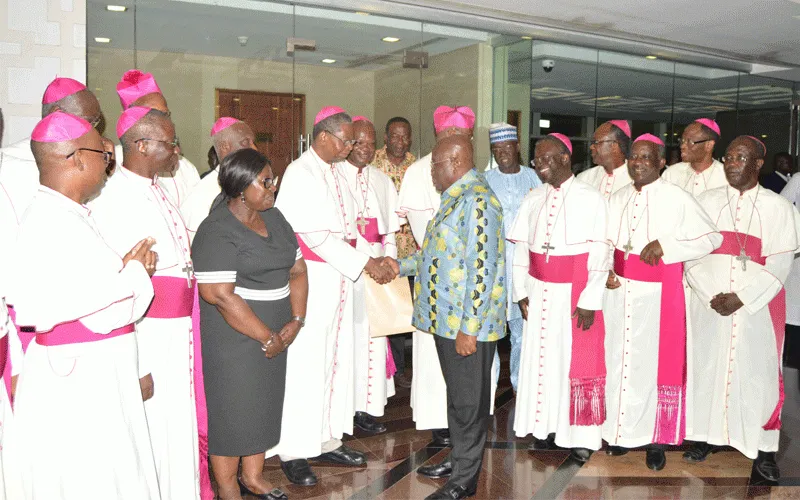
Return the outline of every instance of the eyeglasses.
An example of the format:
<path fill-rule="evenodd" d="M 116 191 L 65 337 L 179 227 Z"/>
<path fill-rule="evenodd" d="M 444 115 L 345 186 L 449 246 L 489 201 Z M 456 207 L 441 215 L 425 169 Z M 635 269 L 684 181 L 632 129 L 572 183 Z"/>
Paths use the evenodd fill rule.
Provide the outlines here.
<path fill-rule="evenodd" d="M 352 147 L 356 142 L 355 140 L 348 140 L 346 141 L 340 137 L 335 134 L 328 132 L 330 135 L 336 138 L 341 142 L 342 142 L 344 146 L 348 147 Z"/>
<path fill-rule="evenodd" d="M 633 154 L 629 156 L 629 161 L 633 161 L 640 160 L 646 162 L 658 160 L 659 158 L 658 156 L 654 157 L 648 154 L 639 155 Z"/>
<path fill-rule="evenodd" d="M 274 179 L 272 178 L 266 177 L 262 179 L 257 178 L 253 181 L 254 183 L 261 184 L 265 189 L 269 189 L 270 187 L 274 185 Z"/>
<path fill-rule="evenodd" d="M 75 155 L 79 151 L 88 151 L 98 153 L 104 155 L 104 160 L 108 169 L 114 162 L 113 158 L 112 160 L 113 153 L 107 151 L 99 150 L 88 148 L 79 148 L 74 151 L 66 156 L 65 155 L 65 159 L 68 159 Z"/>
<path fill-rule="evenodd" d="M 619 141 L 613 140 L 600 140 L 594 141 L 594 140 L 590 142 L 590 146 L 595 146 L 599 145 L 603 143 L 616 143 Z"/>
<path fill-rule="evenodd" d="M 731 155 L 727 155 L 723 156 L 721 160 L 724 164 L 737 163 L 746 163 L 749 161 L 749 157 L 740 154 L 735 156 Z"/>
<path fill-rule="evenodd" d="M 180 142 L 178 137 L 175 137 L 174 140 L 170 141 L 161 140 L 149 138 L 141 138 L 133 142 L 138 143 L 142 141 L 149 141 L 162 143 L 173 148 L 173 149 L 180 146 Z"/>
<path fill-rule="evenodd" d="M 555 158 L 561 155 L 544 155 L 546 156 L 535 157 L 531 162 L 531 166 L 535 167 L 538 163 L 538 165 L 550 164 L 554 162 Z"/>
<path fill-rule="evenodd" d="M 690 140 L 685 140 L 681 138 L 680 137 L 677 141 L 679 145 L 681 145 L 686 144 L 687 146 L 692 147 L 695 145 L 707 142 L 713 140 L 711 139 L 705 139 L 696 141 Z"/>

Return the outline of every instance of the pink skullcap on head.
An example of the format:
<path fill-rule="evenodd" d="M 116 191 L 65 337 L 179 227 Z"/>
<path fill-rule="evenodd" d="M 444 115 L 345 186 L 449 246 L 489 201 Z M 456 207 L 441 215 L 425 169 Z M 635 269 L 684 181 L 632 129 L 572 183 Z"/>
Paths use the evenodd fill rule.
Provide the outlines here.
<path fill-rule="evenodd" d="M 714 131 L 717 135 L 721 135 L 720 128 L 718 124 L 714 120 L 707 118 L 701 118 L 694 121 L 705 126 Z"/>
<path fill-rule="evenodd" d="M 133 103 L 141 97 L 153 93 L 162 93 L 151 73 L 144 73 L 134 69 L 126 72 L 116 87 L 123 109 L 127 108 Z"/>
<path fill-rule="evenodd" d="M 547 135 L 556 139 L 565 145 L 571 154 L 572 154 L 573 150 L 572 144 L 569 138 L 563 134 L 559 133 L 551 133 Z"/>
<path fill-rule="evenodd" d="M 617 127 L 622 130 L 625 135 L 629 138 L 633 137 L 632 136 L 631 131 L 629 123 L 625 120 L 611 120 L 607 122 Z"/>
<path fill-rule="evenodd" d="M 315 118 L 314 125 L 331 116 L 341 113 L 345 113 L 344 109 L 334 106 L 328 106 L 321 109 L 318 113 Z"/>
<path fill-rule="evenodd" d="M 370 120 L 364 116 L 358 115 L 352 118 L 352 120 L 353 123 L 360 121 L 365 121 L 369 123 L 372 123 L 371 120 Z"/>
<path fill-rule="evenodd" d="M 46 116 L 35 126 L 31 135 L 32 140 L 38 142 L 52 143 L 63 142 L 77 139 L 89 132 L 92 128 L 91 124 L 85 120 L 79 117 L 59 111 L 56 111 Z"/>
<path fill-rule="evenodd" d="M 211 138 L 221 131 L 236 123 L 240 123 L 240 120 L 230 117 L 220 117 L 214 124 L 211 130 L 210 134 Z"/>
<path fill-rule="evenodd" d="M 137 106 L 129 108 L 123 112 L 118 121 L 116 127 L 117 137 L 120 138 L 137 122 L 149 112 L 153 109 L 153 108 Z"/>
<path fill-rule="evenodd" d="M 74 94 L 87 88 L 85 85 L 73 79 L 67 78 L 56 78 L 46 87 L 42 100 L 42 104 L 49 104 L 60 100 L 70 95 Z"/>
<path fill-rule="evenodd" d="M 766 147 L 763 141 L 762 141 L 754 136 L 750 135 L 747 135 L 748 138 L 752 139 L 758 143 L 762 146 L 764 155 L 766 155 L 767 148 Z"/>
<path fill-rule="evenodd" d="M 454 107 L 446 106 L 440 106 L 435 111 L 433 116 L 435 132 L 438 133 L 447 128 L 456 127 L 466 129 L 473 129 L 475 122 L 475 115 L 471 108 L 467 106 L 458 106 Z"/>
<path fill-rule="evenodd" d="M 633 142 L 648 141 L 656 144 L 661 146 L 665 146 L 664 141 L 652 134 L 647 133 L 637 137 Z"/>

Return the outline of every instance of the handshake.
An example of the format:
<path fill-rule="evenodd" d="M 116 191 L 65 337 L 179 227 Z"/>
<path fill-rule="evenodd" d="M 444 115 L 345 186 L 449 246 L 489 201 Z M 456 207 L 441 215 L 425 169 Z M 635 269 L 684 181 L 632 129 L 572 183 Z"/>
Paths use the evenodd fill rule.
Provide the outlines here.
<path fill-rule="evenodd" d="M 382 285 L 388 283 L 398 276 L 400 271 L 399 264 L 396 260 L 390 257 L 382 257 L 378 258 L 370 258 L 365 267 L 364 270 L 373 280 Z"/>

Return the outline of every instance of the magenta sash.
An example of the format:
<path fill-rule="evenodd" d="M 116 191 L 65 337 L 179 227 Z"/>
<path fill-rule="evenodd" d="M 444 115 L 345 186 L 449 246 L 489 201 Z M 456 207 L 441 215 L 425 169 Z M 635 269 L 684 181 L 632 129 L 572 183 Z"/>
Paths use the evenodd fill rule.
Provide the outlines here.
<path fill-rule="evenodd" d="M 103 340 L 123 335 L 134 332 L 134 325 L 130 324 L 117 329 L 113 330 L 107 334 L 99 334 L 84 326 L 80 321 L 76 320 L 58 325 L 51 330 L 46 332 L 37 332 L 35 336 L 37 344 L 44 346 L 54 346 L 94 342 Z"/>
<path fill-rule="evenodd" d="M 778 358 L 779 390 L 779 398 L 773 413 L 762 429 L 766 430 L 779 430 L 782 425 L 780 417 L 785 397 L 784 385 L 781 362 L 785 336 L 786 312 L 786 300 L 785 289 L 781 288 L 780 292 L 769 302 L 768 307 L 776 339 Z M 739 242 L 737 238 L 737 233 L 729 231 L 721 231 L 723 238 L 722 245 L 711 253 L 713 254 L 738 256 L 740 252 Z M 766 264 L 766 259 L 762 254 L 762 243 L 760 238 L 749 235 L 743 241 L 746 254 L 752 261 L 762 265 Z"/>
<path fill-rule="evenodd" d="M 572 332 L 572 347 L 569 377 L 570 381 L 570 425 L 586 426 L 603 424 L 606 418 L 605 393 L 606 371 L 604 345 L 605 338 L 604 319 L 602 311 L 595 311 L 595 320 L 589 330 L 583 330 L 577 326 L 577 318 L 571 318 Z M 529 252 L 529 275 L 543 282 L 572 284 L 570 314 L 576 309 L 579 299 L 588 282 L 588 253 L 568 256 L 550 256 L 548 262 L 544 254 Z M 542 312 L 546 311 L 547 304 L 542 303 Z"/>
<path fill-rule="evenodd" d="M 661 283 L 660 323 L 659 334 L 658 373 L 657 381 L 658 397 L 656 419 L 653 442 L 659 444 L 681 444 L 685 436 L 686 356 L 686 322 L 685 299 L 683 283 L 683 263 L 665 264 L 661 261 L 654 267 L 643 262 L 637 254 L 630 254 L 629 259 L 625 261 L 623 252 L 615 248 L 614 259 L 614 272 L 618 275 L 630 280 Z"/>
<path fill-rule="evenodd" d="M 149 318 L 168 319 L 192 316 L 195 288 L 194 284 L 188 287 L 186 279 L 181 277 L 153 276 L 151 279 L 154 291 L 154 298 L 144 316 Z"/>
<path fill-rule="evenodd" d="M 366 218 L 367 225 L 364 227 L 362 235 L 367 242 L 372 243 L 383 243 L 383 236 L 379 232 L 377 218 Z"/>
<path fill-rule="evenodd" d="M 13 400 L 11 388 L 13 366 L 12 365 L 10 350 L 7 346 L 4 358 L 4 368 L 2 374 L 3 380 L 6 387 L 9 399 L 13 409 Z M 16 313 L 12 306 L 7 306 L 9 316 L 17 331 L 21 340 L 22 338 L 22 333 L 16 323 Z M 35 333 L 28 333 L 27 336 L 30 337 L 27 342 L 22 344 L 23 352 L 27 349 L 27 346 L 35 335 Z M 8 334 L 4 337 L 8 342 Z"/>
<path fill-rule="evenodd" d="M 312 249 L 308 247 L 298 233 L 296 233 L 297 239 L 301 253 L 304 259 L 308 261 L 321 262 L 327 262 L 315 253 Z M 346 242 L 355 249 L 357 239 L 347 239 Z"/>

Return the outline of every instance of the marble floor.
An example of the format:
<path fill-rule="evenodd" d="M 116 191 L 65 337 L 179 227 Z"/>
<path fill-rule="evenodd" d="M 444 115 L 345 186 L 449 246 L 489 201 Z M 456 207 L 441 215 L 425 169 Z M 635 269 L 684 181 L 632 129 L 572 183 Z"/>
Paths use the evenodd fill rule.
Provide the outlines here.
<path fill-rule="evenodd" d="M 800 390 L 797 370 L 786 369 L 786 402 L 783 413 L 783 428 L 779 458 L 782 476 L 778 483 L 765 482 L 753 470 L 751 461 L 731 448 L 714 454 L 704 463 L 696 465 L 687 464 L 681 458 L 681 447 L 668 451 L 667 467 L 659 472 L 652 472 L 644 465 L 645 451 L 636 450 L 623 457 L 610 457 L 601 451 L 583 465 L 570 459 L 568 451 L 528 452 L 526 440 L 516 439 L 512 431 L 515 402 L 508 378 L 508 344 L 501 344 L 500 349 L 503 367 L 496 398 L 496 410 L 491 423 L 476 499 L 638 499 L 719 498 L 800 499 Z M 264 474 L 268 481 L 281 488 L 293 499 L 421 499 L 436 490 L 445 480 L 433 480 L 417 475 L 415 469 L 427 461 L 437 461 L 446 457 L 447 449 L 431 446 L 430 431 L 416 431 L 411 416 L 408 389 L 401 389 L 391 400 L 382 421 L 388 426 L 388 432 L 373 437 L 358 431 L 347 439 L 347 445 L 366 453 L 369 463 L 363 468 L 337 467 L 311 463 L 320 481 L 315 487 L 300 487 L 288 483 L 276 458 L 266 461 Z"/>

